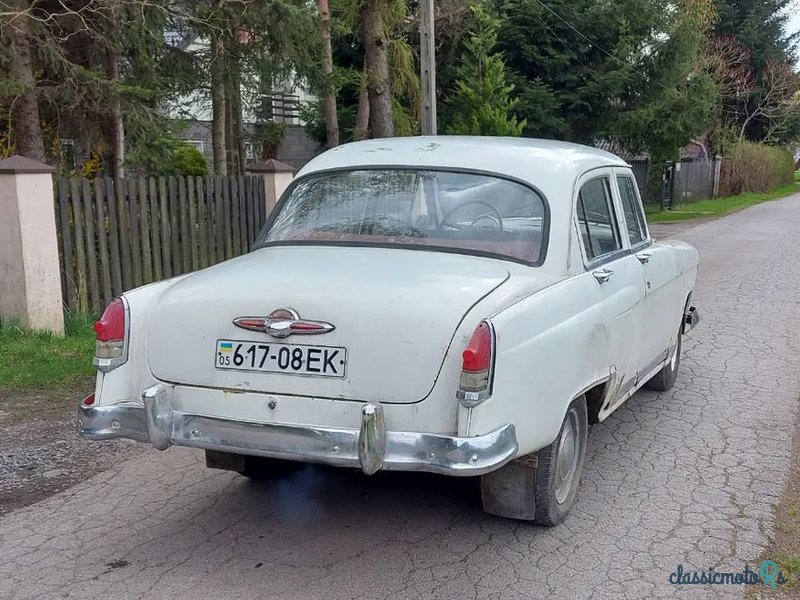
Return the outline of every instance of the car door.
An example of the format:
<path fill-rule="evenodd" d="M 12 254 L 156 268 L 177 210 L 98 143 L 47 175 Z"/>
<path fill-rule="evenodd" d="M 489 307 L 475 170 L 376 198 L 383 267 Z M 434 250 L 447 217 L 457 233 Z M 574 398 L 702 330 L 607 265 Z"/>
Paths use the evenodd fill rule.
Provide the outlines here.
<path fill-rule="evenodd" d="M 667 358 L 671 345 L 675 341 L 680 323 L 680 299 L 676 296 L 677 288 L 674 284 L 676 269 L 674 254 L 669 247 L 654 243 L 650 237 L 636 183 L 631 172 L 623 169 L 615 169 L 614 183 L 624 223 L 623 231 L 637 264 L 644 288 L 645 295 L 641 310 L 642 326 L 638 334 L 639 360 L 638 368 L 639 378 L 644 378 Z"/>
<path fill-rule="evenodd" d="M 587 299 L 596 309 L 596 326 L 604 327 L 607 338 L 606 348 L 609 355 L 604 358 L 616 374 L 615 384 L 619 388 L 614 398 L 620 398 L 635 385 L 638 365 L 638 357 L 635 344 L 630 342 L 638 335 L 641 320 L 640 307 L 644 294 L 640 262 L 631 254 L 626 238 L 623 234 L 617 206 L 613 196 L 613 172 L 610 168 L 592 171 L 579 180 L 576 198 L 576 216 L 575 225 L 579 233 L 587 277 L 592 279 L 593 285 L 589 286 L 591 297 Z"/>

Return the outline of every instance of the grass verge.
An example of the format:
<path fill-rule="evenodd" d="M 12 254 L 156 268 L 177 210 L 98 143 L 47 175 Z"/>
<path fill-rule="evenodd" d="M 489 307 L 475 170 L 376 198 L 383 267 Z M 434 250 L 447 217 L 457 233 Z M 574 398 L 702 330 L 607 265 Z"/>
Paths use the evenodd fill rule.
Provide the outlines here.
<path fill-rule="evenodd" d="M 648 222 L 675 222 L 699 218 L 717 217 L 729 214 L 759 203 L 784 197 L 800 191 L 800 184 L 795 183 L 784 186 L 767 193 L 746 193 L 734 196 L 724 197 L 684 204 L 676 209 L 662 212 L 649 212 L 647 216 Z"/>
<path fill-rule="evenodd" d="M 84 381 L 94 373 L 92 362 L 94 348 L 93 317 L 84 314 L 66 313 L 65 319 L 66 336 L 60 337 L 48 332 L 23 330 L 11 323 L 0 323 L 0 390 L 10 388 L 40 387 L 63 388 Z"/>
<path fill-rule="evenodd" d="M 778 504 L 774 510 L 774 528 L 768 547 L 759 560 L 771 559 L 777 563 L 787 581 L 775 592 L 764 593 L 760 586 L 750 586 L 757 589 L 749 590 L 748 598 L 768 597 L 778 600 L 800 597 L 800 414 L 796 414 L 791 451 L 790 470 L 787 485 Z"/>

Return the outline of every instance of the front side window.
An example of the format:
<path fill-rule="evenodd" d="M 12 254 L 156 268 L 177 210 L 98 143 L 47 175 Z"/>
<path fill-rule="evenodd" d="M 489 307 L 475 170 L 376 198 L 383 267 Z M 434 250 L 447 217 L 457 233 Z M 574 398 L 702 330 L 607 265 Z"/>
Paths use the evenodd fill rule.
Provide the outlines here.
<path fill-rule="evenodd" d="M 277 216 L 260 235 L 257 245 L 304 243 L 406 247 L 414 249 L 435 249 L 506 258 L 531 264 L 540 264 L 546 242 L 547 214 L 544 199 L 536 192 L 523 184 L 488 175 L 442 171 L 402 169 L 366 169 L 313 175 L 297 182 L 282 205 Z"/>
<path fill-rule="evenodd" d="M 601 177 L 592 180 L 583 185 L 579 193 L 577 211 L 580 230 L 588 260 L 592 260 L 601 256 L 621 249 L 621 244 L 612 202 L 609 181 L 606 177 Z"/>
<path fill-rule="evenodd" d="M 647 238 L 645 223 L 644 218 L 634 185 L 633 179 L 628 176 L 618 176 L 617 179 L 628 234 L 631 246 L 641 243 Z"/>

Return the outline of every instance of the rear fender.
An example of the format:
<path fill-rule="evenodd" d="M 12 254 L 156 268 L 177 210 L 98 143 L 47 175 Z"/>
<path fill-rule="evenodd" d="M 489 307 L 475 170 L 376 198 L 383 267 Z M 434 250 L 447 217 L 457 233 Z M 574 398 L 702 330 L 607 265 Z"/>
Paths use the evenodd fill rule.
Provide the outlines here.
<path fill-rule="evenodd" d="M 100 405 L 127 403 L 141 404 L 141 391 L 156 383 L 147 366 L 146 353 L 146 341 L 147 321 L 153 305 L 164 290 L 186 276 L 185 275 L 151 284 L 126 292 L 124 296 L 129 306 L 129 322 L 128 360 L 120 366 L 106 373 L 97 372 L 95 388 L 95 404 Z"/>
<path fill-rule="evenodd" d="M 508 423 L 516 424 L 520 455 L 528 454 L 550 444 L 557 436 L 567 409 L 572 400 L 601 383 L 610 382 L 609 391 L 615 384 L 615 368 L 609 356 L 609 334 L 605 324 L 607 309 L 603 304 L 581 305 L 580 282 L 575 276 L 524 300 L 492 317 L 497 337 L 494 387 L 492 397 L 472 409 L 459 408 L 459 433 L 463 428 L 471 435 L 479 435 Z"/>

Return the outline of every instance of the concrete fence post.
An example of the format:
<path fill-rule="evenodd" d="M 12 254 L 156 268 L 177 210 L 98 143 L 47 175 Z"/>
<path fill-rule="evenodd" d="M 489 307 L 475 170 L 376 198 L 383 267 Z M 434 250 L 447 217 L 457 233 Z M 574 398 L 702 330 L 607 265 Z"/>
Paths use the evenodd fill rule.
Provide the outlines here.
<path fill-rule="evenodd" d="M 22 327 L 35 329 L 48 330 L 60 335 L 64 334 L 63 308 L 52 177 L 53 167 L 21 156 L 13 156 L 0 162 L 0 315 L 4 321 L 18 322 Z"/>
<path fill-rule="evenodd" d="M 713 174 L 712 197 L 718 197 L 719 195 L 721 172 L 722 156 L 717 155 L 714 157 Z"/>
<path fill-rule="evenodd" d="M 296 169 L 290 165 L 273 159 L 270 159 L 251 166 L 246 170 L 251 174 L 261 176 L 264 182 L 265 190 L 266 213 L 268 216 L 283 193 L 289 185 L 294 177 Z"/>

